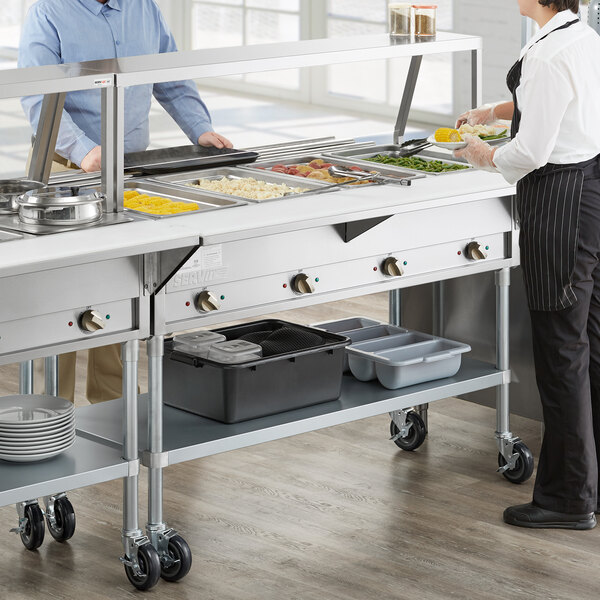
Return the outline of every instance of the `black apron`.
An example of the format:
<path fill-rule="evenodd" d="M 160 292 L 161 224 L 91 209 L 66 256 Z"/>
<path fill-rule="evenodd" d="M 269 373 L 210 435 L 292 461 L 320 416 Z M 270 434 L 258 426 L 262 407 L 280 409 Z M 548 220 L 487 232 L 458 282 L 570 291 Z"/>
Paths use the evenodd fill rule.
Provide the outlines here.
<path fill-rule="evenodd" d="M 582 163 L 566 164 L 548 164 L 528 174 L 517 183 L 517 209 L 519 213 L 521 226 L 519 245 L 526 292 L 530 310 L 546 311 L 560 310 L 571 306 L 577 299 L 571 285 L 577 251 L 580 203 L 584 180 L 584 169 L 599 159 L 595 158 Z M 523 61 L 522 57 L 510 70 L 507 77 L 507 85 L 513 96 L 514 110 L 510 137 L 515 137 L 519 129 L 521 114 L 518 108 L 516 91 L 520 84 Z M 556 31 L 570 27 L 580 20 L 576 19 L 567 23 L 543 36 L 537 43 Z"/>

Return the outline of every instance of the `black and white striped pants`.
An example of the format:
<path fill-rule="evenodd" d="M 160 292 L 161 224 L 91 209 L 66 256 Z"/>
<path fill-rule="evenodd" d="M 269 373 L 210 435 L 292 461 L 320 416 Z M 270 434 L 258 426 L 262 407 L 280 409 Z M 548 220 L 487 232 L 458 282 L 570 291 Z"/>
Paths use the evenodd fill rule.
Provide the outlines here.
<path fill-rule="evenodd" d="M 536 377 L 543 407 L 545 433 L 539 460 L 533 500 L 541 508 L 568 513 L 585 513 L 595 511 L 598 506 L 598 465 L 600 461 L 600 166 L 585 179 L 580 208 L 579 231 L 575 268 L 572 283 L 577 300 L 568 308 L 556 311 L 530 311 L 531 316 Z"/>

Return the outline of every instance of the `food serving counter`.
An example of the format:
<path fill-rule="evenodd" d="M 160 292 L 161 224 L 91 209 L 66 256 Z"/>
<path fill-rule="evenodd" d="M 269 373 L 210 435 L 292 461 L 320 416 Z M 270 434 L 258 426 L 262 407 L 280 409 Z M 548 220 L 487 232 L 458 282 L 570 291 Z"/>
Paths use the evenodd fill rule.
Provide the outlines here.
<path fill-rule="evenodd" d="M 37 235 L 6 229 L 7 241 L 0 244 L 0 364 L 119 341 L 124 343 L 124 398 L 76 410 L 78 435 L 76 447 L 44 464 L 18 465 L 0 463 L 0 502 L 21 504 L 20 530 L 28 526 L 21 507 L 33 497 L 124 476 L 123 562 L 130 581 L 141 590 L 151 588 L 161 576 L 170 582 L 184 577 L 191 565 L 191 555 L 183 538 L 165 524 L 162 512 L 162 469 L 175 463 L 387 412 L 397 429 L 396 439 L 410 434 L 409 410 L 416 406 L 425 417 L 427 402 L 491 387 L 498 388 L 497 439 L 501 470 L 510 481 L 521 481 L 531 474 L 530 452 L 509 429 L 508 299 L 509 269 L 519 263 L 512 188 L 500 176 L 468 169 L 443 176 L 428 176 L 410 180 L 411 185 L 356 185 L 293 195 L 267 202 L 238 199 L 224 210 L 199 210 L 167 218 L 143 218 L 49 235 Z M 494 365 L 466 357 L 457 375 L 393 391 L 345 378 L 339 400 L 227 426 L 163 405 L 162 361 L 164 337 L 172 332 L 382 291 L 390 291 L 390 322 L 400 324 L 400 288 L 493 271 L 497 277 L 497 359 Z M 90 67 L 111 77 L 80 81 L 81 88 L 100 86 L 103 90 L 103 152 L 106 156 L 101 184 L 108 212 L 122 213 L 124 189 L 141 189 L 149 180 L 124 181 L 122 151 L 123 86 L 195 77 L 411 55 L 411 66 L 395 132 L 396 141 L 401 141 L 423 53 L 469 51 L 473 62 L 473 105 L 480 101 L 480 38 L 440 33 L 436 41 L 396 44 L 386 36 L 369 36 L 136 58 L 94 62 Z M 145 537 L 137 523 L 137 476 L 140 459 L 149 470 L 149 511 Z M 137 404 L 137 339 L 148 339 L 149 394 Z M 5 96 L 43 91 L 44 76 L 36 89 L 30 75 L 9 73 L 7 86 L 0 87 Z M 279 158 L 296 160 L 308 151 L 323 157 L 323 148 L 278 148 Z M 103 325 L 87 331 L 83 315 L 94 310 Z M 53 93 L 77 89 L 70 77 L 53 85 Z M 176 195 L 184 189 L 178 182 L 161 181 L 159 185 Z M 242 167 L 258 179 L 263 172 L 246 165 Z M 273 147 L 258 158 L 273 159 Z M 441 322 L 434 333 L 443 334 Z"/>

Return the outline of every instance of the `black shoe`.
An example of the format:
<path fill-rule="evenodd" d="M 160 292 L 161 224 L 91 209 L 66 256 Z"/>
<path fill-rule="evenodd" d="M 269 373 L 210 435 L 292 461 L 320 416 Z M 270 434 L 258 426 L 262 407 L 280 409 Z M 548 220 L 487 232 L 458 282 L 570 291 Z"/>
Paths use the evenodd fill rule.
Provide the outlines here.
<path fill-rule="evenodd" d="M 593 529 L 596 525 L 596 518 L 593 512 L 581 514 L 560 513 L 544 509 L 531 503 L 519 505 L 510 507 L 505 510 L 503 516 L 503 520 L 508 524 L 522 527 L 535 528 L 567 529 L 582 530 Z"/>

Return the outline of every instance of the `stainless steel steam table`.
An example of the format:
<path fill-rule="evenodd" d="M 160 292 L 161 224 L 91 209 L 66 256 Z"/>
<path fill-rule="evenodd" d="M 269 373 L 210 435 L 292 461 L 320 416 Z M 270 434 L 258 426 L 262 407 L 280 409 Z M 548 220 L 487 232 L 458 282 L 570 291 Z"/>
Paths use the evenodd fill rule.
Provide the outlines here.
<path fill-rule="evenodd" d="M 417 405 L 424 416 L 427 402 L 489 387 L 498 388 L 497 442 L 507 478 L 526 460 L 521 441 L 510 433 L 508 415 L 508 270 L 518 262 L 512 188 L 499 176 L 471 170 L 446 177 L 429 177 L 415 181 L 412 187 L 385 186 L 344 189 L 332 194 L 294 198 L 171 219 L 139 221 L 46 236 L 6 235 L 0 251 L 0 364 L 119 341 L 124 343 L 124 399 L 77 409 L 78 441 L 73 450 L 42 465 L 0 465 L 0 502 L 6 504 L 118 477 L 124 477 L 124 562 L 132 583 L 143 590 L 153 586 L 161 573 L 169 581 L 186 574 L 191 558 L 186 542 L 164 523 L 162 511 L 162 469 L 171 464 L 378 414 L 389 412 L 400 436 L 408 433 L 407 410 Z M 220 424 L 162 406 L 163 338 L 169 332 L 382 291 L 390 291 L 390 321 L 399 323 L 400 288 L 487 271 L 497 272 L 497 362 L 493 365 L 467 358 L 456 377 L 395 391 L 347 380 L 338 401 L 234 425 Z M 386 36 L 368 36 L 122 59 L 55 68 L 4 72 L 0 78 L 0 97 L 101 87 L 104 113 L 102 185 L 108 197 L 106 212 L 122 212 L 123 99 L 125 86 L 173 80 L 405 56 L 412 59 L 393 137 L 402 137 L 423 54 L 468 51 L 472 61 L 473 106 L 481 100 L 481 39 L 442 32 L 426 43 L 397 43 Z M 149 337 L 149 395 L 137 407 L 136 388 L 137 340 Z M 139 455 L 149 470 L 149 516 L 144 537 L 137 523 L 137 479 Z M 111 315 L 110 327 L 98 334 L 70 326 L 88 309 Z M 487 248 L 487 259 L 476 260 L 464 251 L 474 241 Z M 298 275 L 313 279 L 313 294 L 293 290 Z M 393 257 L 400 268 L 393 277 L 382 272 L 380 264 Z M 443 333 L 441 318 L 435 330 Z M 45 136 L 51 141 L 55 127 Z"/>

